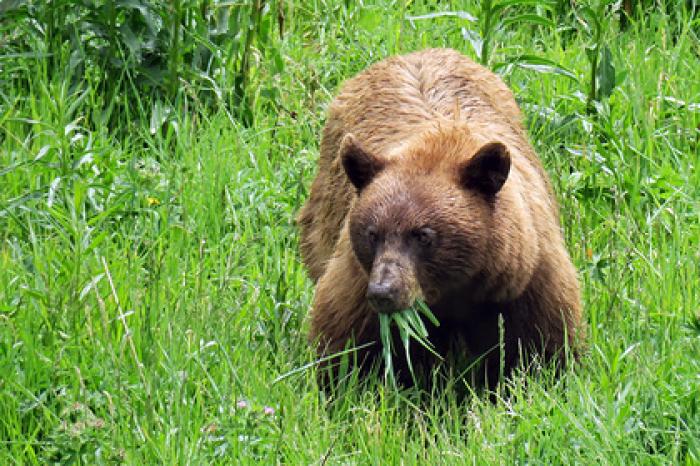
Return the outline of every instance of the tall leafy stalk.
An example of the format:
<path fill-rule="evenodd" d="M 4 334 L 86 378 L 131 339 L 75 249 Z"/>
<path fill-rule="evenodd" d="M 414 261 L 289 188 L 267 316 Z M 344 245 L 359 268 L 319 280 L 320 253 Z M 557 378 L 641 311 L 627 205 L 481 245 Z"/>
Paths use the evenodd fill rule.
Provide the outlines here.
<path fill-rule="evenodd" d="M 603 27 L 601 20 L 605 17 L 605 5 L 601 4 L 596 10 L 588 6 L 583 6 L 575 12 L 577 19 L 588 39 L 588 43 L 585 50 L 587 59 L 589 63 L 589 76 L 586 105 L 588 113 L 593 113 L 595 109 L 595 103 L 607 98 L 611 95 L 616 83 L 615 68 L 613 63 L 612 54 L 604 38 Z"/>
<path fill-rule="evenodd" d="M 525 9 L 534 6 L 545 11 L 551 11 L 555 6 L 550 0 L 481 0 L 475 16 L 465 11 L 447 11 L 407 17 L 409 21 L 450 17 L 456 18 L 464 24 L 461 28 L 462 36 L 470 45 L 479 63 L 490 67 L 498 72 L 506 72 L 514 66 L 529 69 L 537 72 L 558 74 L 576 80 L 576 76 L 561 65 L 545 57 L 526 54 L 509 54 L 500 62 L 494 62 L 494 57 L 499 43 L 507 30 L 515 26 L 524 24 L 552 29 L 556 27 L 555 23 L 544 15 Z"/>

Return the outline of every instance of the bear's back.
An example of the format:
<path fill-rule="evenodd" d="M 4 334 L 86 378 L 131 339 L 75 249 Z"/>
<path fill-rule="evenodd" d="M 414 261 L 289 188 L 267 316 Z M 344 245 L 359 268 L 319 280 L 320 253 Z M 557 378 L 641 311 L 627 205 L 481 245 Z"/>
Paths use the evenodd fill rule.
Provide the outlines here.
<path fill-rule="evenodd" d="M 388 150 L 404 142 L 409 138 L 435 125 L 459 120 L 478 127 L 486 121 L 491 128 L 499 127 L 503 133 L 524 137 L 520 112 L 510 91 L 498 76 L 452 49 L 430 49 L 402 56 L 398 56 L 379 62 L 345 83 L 330 109 L 330 120 L 338 119 L 346 132 L 350 132 L 370 150 L 385 155 Z"/>

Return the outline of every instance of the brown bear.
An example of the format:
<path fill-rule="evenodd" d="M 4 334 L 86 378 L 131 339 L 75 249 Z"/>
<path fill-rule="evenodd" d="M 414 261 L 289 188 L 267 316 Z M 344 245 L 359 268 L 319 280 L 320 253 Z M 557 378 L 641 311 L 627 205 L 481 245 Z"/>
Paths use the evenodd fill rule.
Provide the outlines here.
<path fill-rule="evenodd" d="M 440 327 L 429 326 L 430 340 L 438 350 L 467 358 L 481 357 L 483 378 L 492 386 L 500 374 L 538 357 L 541 361 L 561 361 L 566 343 L 575 355 L 584 337 L 578 281 L 560 230 L 558 207 L 545 171 L 527 139 L 518 105 L 501 78 L 452 49 L 432 49 L 383 60 L 346 82 L 331 106 L 322 137 L 318 171 L 309 198 L 299 214 L 302 258 L 317 285 L 311 316 L 310 339 L 323 357 L 351 346 L 377 342 L 363 351 L 363 359 L 373 360 L 380 354 L 378 314 L 407 309 L 417 298 L 425 301 L 439 321 Z"/>

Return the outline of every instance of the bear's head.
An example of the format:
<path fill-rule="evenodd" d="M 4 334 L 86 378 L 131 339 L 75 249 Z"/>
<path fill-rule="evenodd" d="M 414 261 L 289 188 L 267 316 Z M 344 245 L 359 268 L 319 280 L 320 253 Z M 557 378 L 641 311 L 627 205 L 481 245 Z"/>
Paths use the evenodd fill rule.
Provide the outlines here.
<path fill-rule="evenodd" d="M 532 243 L 527 237 L 534 229 L 517 190 L 512 187 L 511 155 L 505 144 L 497 141 L 478 143 L 464 127 L 433 130 L 420 135 L 388 154 L 373 153 L 365 149 L 362 142 L 348 133 L 342 141 L 339 156 L 345 172 L 358 195 L 349 212 L 349 232 L 354 255 L 367 274 L 367 300 L 377 312 L 393 312 L 409 308 L 419 297 L 431 305 L 456 293 L 469 294 L 474 300 L 503 299 L 522 291 L 534 268 Z"/>

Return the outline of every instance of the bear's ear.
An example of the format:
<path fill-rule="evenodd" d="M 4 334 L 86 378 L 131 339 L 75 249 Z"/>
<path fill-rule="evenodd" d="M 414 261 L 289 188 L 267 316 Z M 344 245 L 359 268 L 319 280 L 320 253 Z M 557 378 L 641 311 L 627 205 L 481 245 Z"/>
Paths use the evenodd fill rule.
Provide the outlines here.
<path fill-rule="evenodd" d="M 501 189 L 507 178 L 510 170 L 511 159 L 508 149 L 501 142 L 491 142 L 480 148 L 473 157 L 462 165 L 459 169 L 459 177 L 461 185 L 466 188 L 475 189 L 487 195 L 494 195 Z"/>
<path fill-rule="evenodd" d="M 342 140 L 340 148 L 340 155 L 343 167 L 347 176 L 350 181 L 356 188 L 358 192 L 362 191 L 385 166 L 385 162 L 364 150 L 351 134 L 347 134 Z"/>

